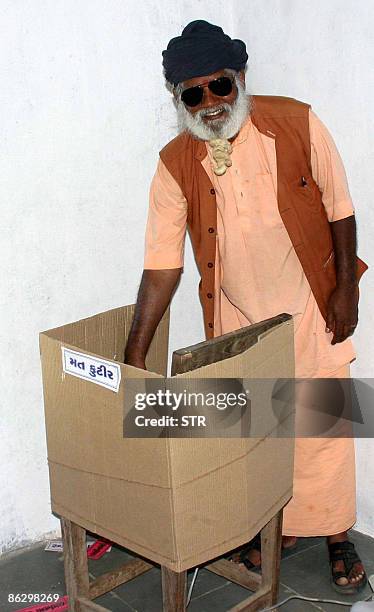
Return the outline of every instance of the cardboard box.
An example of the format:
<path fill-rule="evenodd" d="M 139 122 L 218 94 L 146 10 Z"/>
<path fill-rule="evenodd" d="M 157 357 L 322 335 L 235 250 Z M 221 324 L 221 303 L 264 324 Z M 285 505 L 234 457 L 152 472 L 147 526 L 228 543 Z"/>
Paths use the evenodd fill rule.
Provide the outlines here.
<path fill-rule="evenodd" d="M 147 356 L 148 372 L 120 363 L 133 316 L 134 306 L 126 306 L 42 333 L 40 337 L 52 510 L 90 530 L 122 545 L 142 556 L 176 571 L 182 571 L 219 556 L 249 541 L 292 496 L 294 440 L 285 438 L 241 439 L 129 439 L 123 437 L 124 389 L 129 378 L 163 378 L 167 372 L 168 334 L 168 312 L 160 323 Z M 264 333 L 255 345 L 237 356 L 179 375 L 189 378 L 243 377 L 294 377 L 293 324 L 290 320 Z M 112 377 L 99 375 L 98 370 L 103 358 L 113 367 Z M 86 360 L 86 379 L 78 377 L 83 352 Z"/>

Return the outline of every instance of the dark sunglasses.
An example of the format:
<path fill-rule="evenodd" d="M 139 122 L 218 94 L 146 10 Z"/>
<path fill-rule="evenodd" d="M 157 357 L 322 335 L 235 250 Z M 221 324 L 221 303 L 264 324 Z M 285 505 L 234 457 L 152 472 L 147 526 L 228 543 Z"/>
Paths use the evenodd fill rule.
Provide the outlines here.
<path fill-rule="evenodd" d="M 232 91 L 233 87 L 233 80 L 229 77 L 224 76 L 210 81 L 204 82 L 196 86 L 183 90 L 181 94 L 181 99 L 188 107 L 194 107 L 201 103 L 204 93 L 204 87 L 207 86 L 214 95 L 222 97 L 229 95 Z"/>

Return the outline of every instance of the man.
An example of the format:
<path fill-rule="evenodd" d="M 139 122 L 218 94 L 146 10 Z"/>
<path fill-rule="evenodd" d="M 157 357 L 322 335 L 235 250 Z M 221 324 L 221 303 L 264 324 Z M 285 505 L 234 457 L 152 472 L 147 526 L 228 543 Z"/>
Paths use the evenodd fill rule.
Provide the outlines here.
<path fill-rule="evenodd" d="M 248 57 L 243 41 L 232 40 L 218 27 L 203 21 L 189 23 L 179 37 L 172 39 L 163 54 L 165 76 L 174 94 L 181 134 L 163 149 L 151 189 L 146 241 L 145 267 L 139 292 L 135 316 L 125 355 L 126 363 L 145 369 L 145 357 L 157 325 L 170 301 L 182 271 L 185 231 L 188 224 L 196 260 L 201 276 L 200 292 L 207 338 L 217 336 L 284 312 L 294 317 L 296 377 L 344 377 L 349 375 L 349 364 L 355 355 L 349 337 L 357 326 L 358 306 L 357 278 L 366 267 L 356 256 L 356 233 L 354 213 L 341 160 L 327 130 L 307 105 L 289 98 L 245 95 L 245 70 Z M 296 439 L 294 496 L 284 510 L 283 547 L 293 545 L 297 536 L 327 536 L 332 571 L 332 584 L 339 592 L 352 594 L 366 585 L 366 575 L 352 543 L 348 541 L 347 531 L 355 522 L 354 448 L 352 439 L 301 439 Z M 248 568 L 259 565 L 262 559 L 256 537 L 239 557 Z"/>

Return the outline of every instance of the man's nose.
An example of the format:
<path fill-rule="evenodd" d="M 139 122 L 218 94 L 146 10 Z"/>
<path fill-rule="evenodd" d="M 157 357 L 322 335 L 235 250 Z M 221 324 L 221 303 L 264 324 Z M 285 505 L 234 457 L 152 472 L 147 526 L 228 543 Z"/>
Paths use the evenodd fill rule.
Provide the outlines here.
<path fill-rule="evenodd" d="M 201 104 L 202 106 L 206 107 L 210 107 L 215 106 L 219 104 L 220 98 L 217 96 L 212 92 L 211 91 L 208 86 L 205 86 L 203 90 L 203 98 Z"/>

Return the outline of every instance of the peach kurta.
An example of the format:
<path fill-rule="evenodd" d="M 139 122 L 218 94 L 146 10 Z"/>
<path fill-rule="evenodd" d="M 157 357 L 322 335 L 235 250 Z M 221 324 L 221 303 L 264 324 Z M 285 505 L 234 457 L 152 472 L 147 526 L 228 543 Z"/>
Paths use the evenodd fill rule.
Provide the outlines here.
<path fill-rule="evenodd" d="M 296 377 L 348 376 L 347 365 L 355 356 L 351 340 L 331 346 L 332 333 L 325 333 L 325 324 L 279 213 L 276 196 L 277 187 L 276 155 L 274 138 L 260 134 L 249 118 L 233 143 L 232 165 L 223 176 L 215 176 L 211 166 L 211 150 L 207 143 L 207 155 L 202 163 L 216 191 L 217 207 L 216 278 L 214 336 L 217 336 L 286 311 L 294 317 Z M 283 534 L 299 536 L 328 535 L 350 528 L 355 521 L 354 443 L 352 439 L 302 439 L 296 439 L 295 455 L 294 496 L 284 511 Z M 182 268 L 186 225 L 187 203 L 178 185 L 160 160 L 151 188 L 149 213 L 146 235 L 145 269 Z M 335 221 L 354 214 L 343 166 L 331 136 L 311 110 L 309 116 L 310 129 L 312 174 L 320 189 L 329 221 Z"/>

